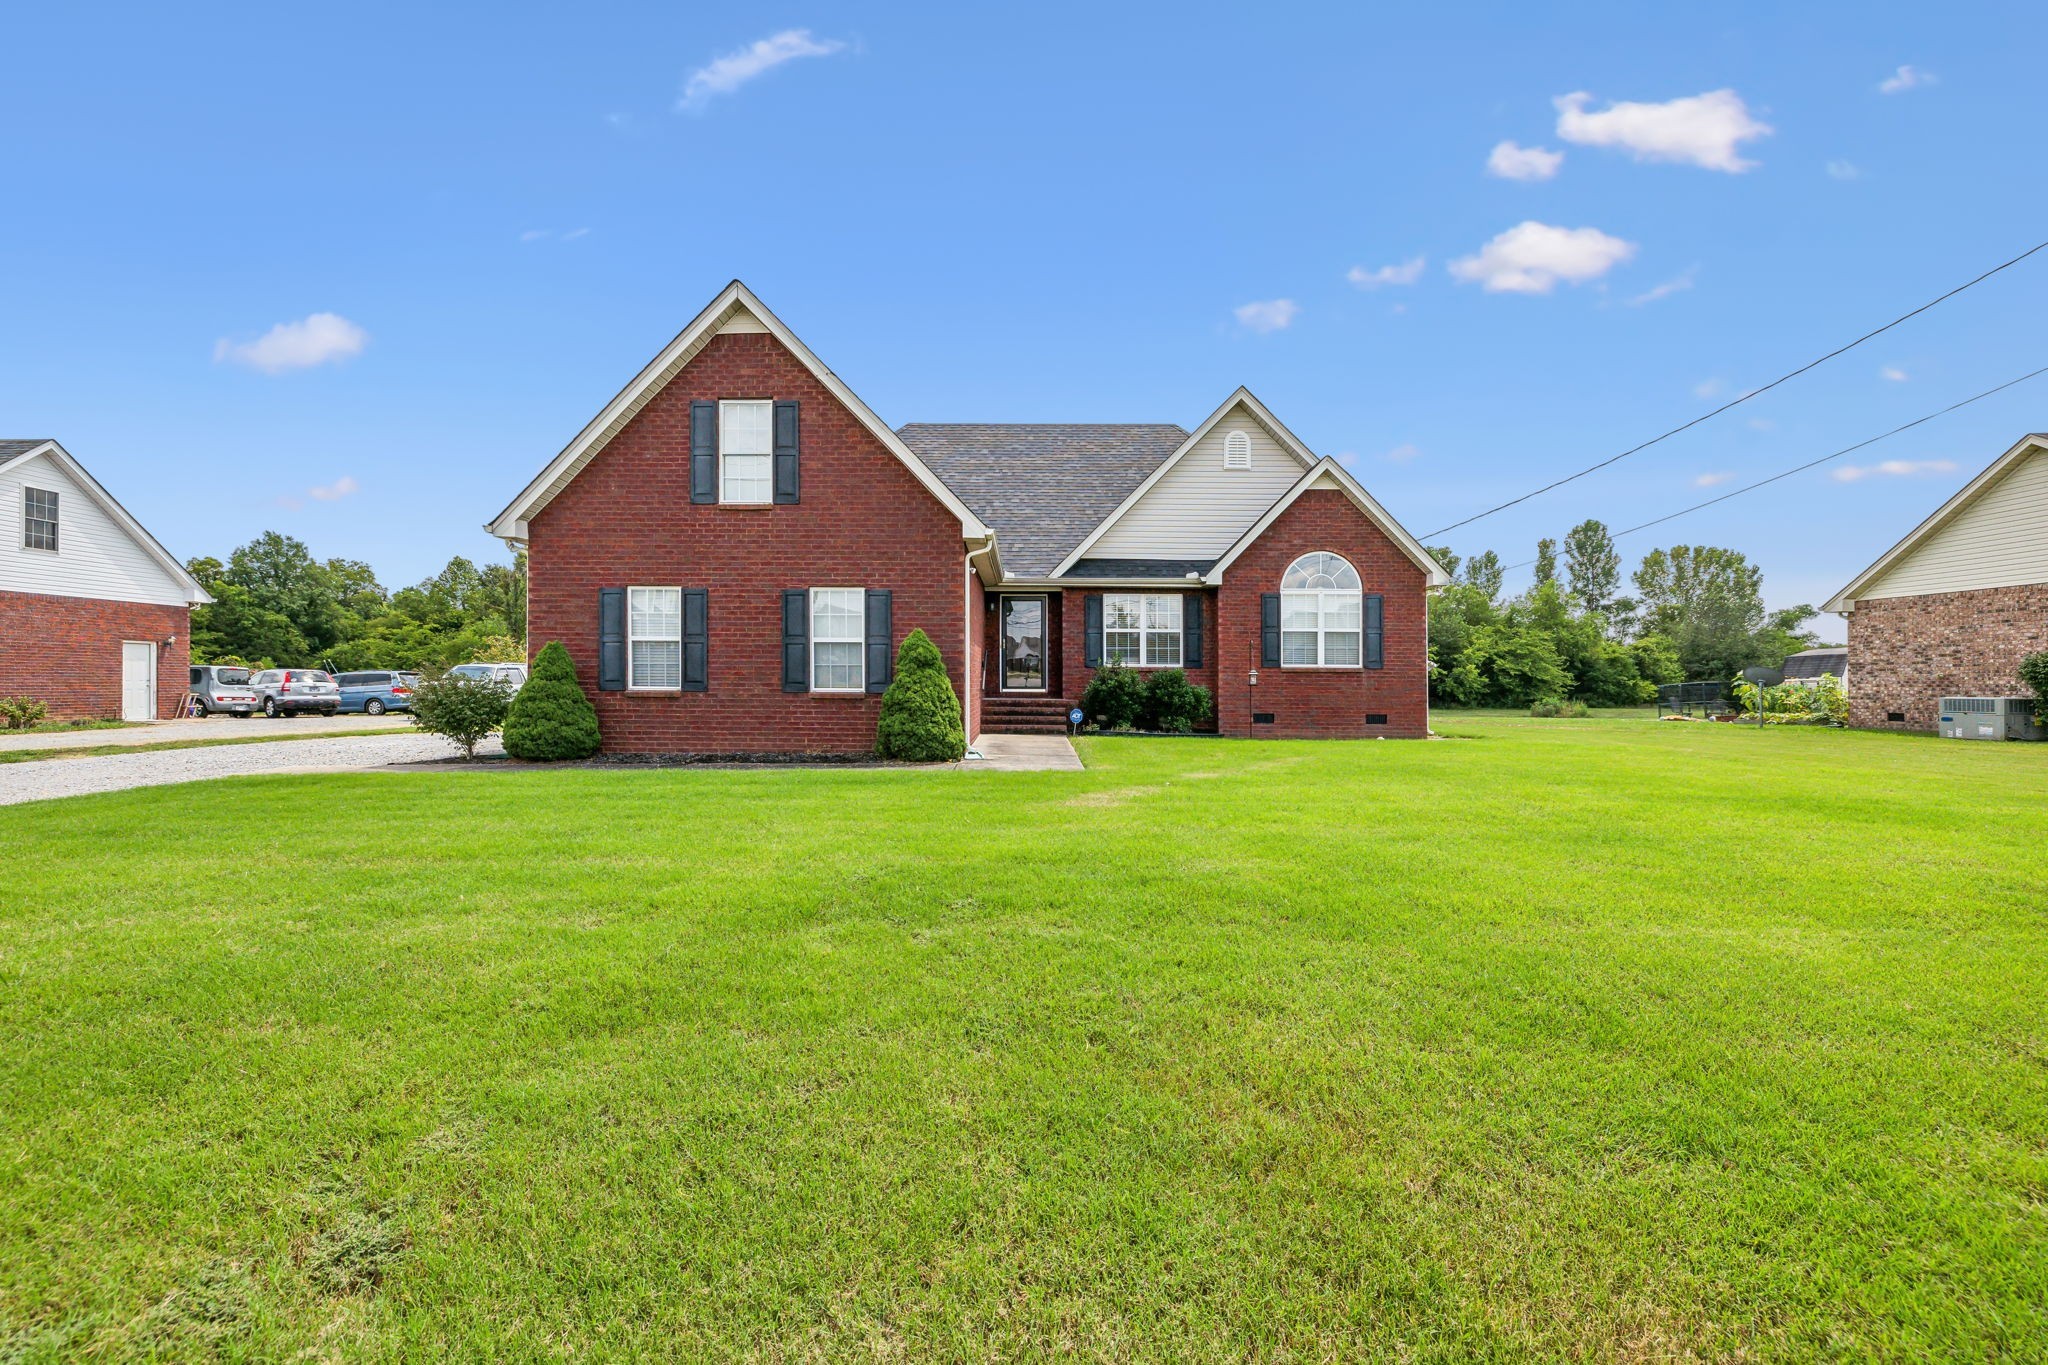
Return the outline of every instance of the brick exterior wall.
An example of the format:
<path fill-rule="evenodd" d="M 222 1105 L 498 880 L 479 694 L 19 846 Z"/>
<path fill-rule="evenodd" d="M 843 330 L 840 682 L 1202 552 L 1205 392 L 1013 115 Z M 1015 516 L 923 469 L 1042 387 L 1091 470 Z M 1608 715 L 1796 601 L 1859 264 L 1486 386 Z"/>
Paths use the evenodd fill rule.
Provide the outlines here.
<path fill-rule="evenodd" d="M 598 709 L 606 753 L 863 752 L 873 748 L 880 696 L 786 693 L 781 690 L 781 591 L 829 586 L 891 590 L 894 638 L 922 627 L 940 649 L 959 695 L 968 696 L 964 550 L 958 521 L 808 370 L 768 334 L 717 335 L 530 524 L 528 647 L 563 641 Z M 689 496 L 689 405 L 693 399 L 768 398 L 801 402 L 801 503 L 749 508 L 691 504 Z M 598 691 L 598 593 L 603 587 L 672 586 L 708 589 L 708 690 L 702 693 Z"/>
<path fill-rule="evenodd" d="M 1848 618 L 1850 722 L 1858 727 L 1929 731 L 1937 727 L 1937 703 L 1942 696 L 2007 696 L 2028 694 L 2017 678 L 2018 665 L 2027 654 L 2048 650 L 2048 583 L 2026 586 L 1860 601 Z M 1890 713 L 1903 713 L 1904 722 L 1888 721 Z"/>
<path fill-rule="evenodd" d="M 1220 667 L 1217 703 L 1220 731 L 1226 735 L 1293 738 L 1425 737 L 1427 733 L 1427 576 L 1340 491 L 1317 489 L 1304 493 L 1227 570 L 1217 592 L 1215 646 Z M 1262 594 L 1279 590 L 1285 569 L 1299 556 L 1320 549 L 1346 558 L 1360 574 L 1364 592 L 1383 594 L 1383 669 L 1293 669 L 1260 667 Z M 1272 713 L 1272 724 L 1253 724 L 1253 713 Z M 1368 714 L 1386 714 L 1386 725 L 1367 725 Z M 1260 680 L 1254 688 L 1248 681 L 1254 667 Z"/>
<path fill-rule="evenodd" d="M 153 641 L 158 645 L 157 700 L 159 718 L 172 718 L 189 681 L 189 609 L 185 607 L 0 591 L 0 696 L 28 696 L 47 703 L 51 719 L 99 718 L 116 719 L 121 715 L 122 641 Z M 162 641 L 174 635 L 176 643 L 166 648 Z"/>
<path fill-rule="evenodd" d="M 1060 609 L 1063 658 L 1061 662 L 1061 695 L 1078 702 L 1096 671 L 1086 665 L 1086 625 L 1085 598 L 1092 592 L 1177 591 L 1180 586 L 1167 579 L 1155 589 L 1078 589 L 1065 591 Z M 1202 600 L 1204 647 L 1202 665 L 1183 670 L 1191 682 L 1209 689 L 1215 696 L 1218 667 L 1217 599 L 1216 590 L 1205 588 L 1182 592 L 1184 596 L 1199 596 Z M 1139 669 L 1141 675 L 1151 673 L 1153 669 Z"/>

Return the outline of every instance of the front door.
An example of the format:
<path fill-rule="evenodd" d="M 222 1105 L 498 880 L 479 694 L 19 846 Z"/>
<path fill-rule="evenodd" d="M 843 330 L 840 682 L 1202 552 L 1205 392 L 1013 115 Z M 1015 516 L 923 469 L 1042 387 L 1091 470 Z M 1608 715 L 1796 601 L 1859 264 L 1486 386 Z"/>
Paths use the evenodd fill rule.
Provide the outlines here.
<path fill-rule="evenodd" d="M 148 641 L 124 641 L 122 645 L 122 696 L 121 719 L 128 721 L 144 721 L 157 719 L 156 678 L 156 644 Z"/>
<path fill-rule="evenodd" d="M 1001 690 L 1007 692 L 1043 692 L 1047 690 L 1046 643 L 1047 599 L 1043 596 L 1006 596 L 1001 599 L 1000 610 L 1001 655 L 999 664 Z"/>

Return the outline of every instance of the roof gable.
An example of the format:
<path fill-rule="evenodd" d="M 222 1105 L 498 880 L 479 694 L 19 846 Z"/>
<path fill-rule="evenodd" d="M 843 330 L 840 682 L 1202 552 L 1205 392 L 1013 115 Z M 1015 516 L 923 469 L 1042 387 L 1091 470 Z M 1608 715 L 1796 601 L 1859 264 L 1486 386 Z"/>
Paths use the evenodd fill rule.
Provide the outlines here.
<path fill-rule="evenodd" d="M 190 605 L 202 605 L 213 600 L 178 560 L 153 537 L 73 456 L 54 440 L 0 440 L 0 476 L 19 476 L 44 463 L 60 473 L 69 490 L 83 496 L 100 514 L 113 534 L 131 543 L 140 556 L 163 574 L 170 586 Z"/>
<path fill-rule="evenodd" d="M 2048 435 L 2031 434 L 2014 445 L 1830 599 L 1822 609 L 1846 615 L 1860 599 L 1919 595 L 2048 582 Z"/>
<path fill-rule="evenodd" d="M 485 528 L 508 542 L 525 540 L 528 522 L 573 480 L 678 373 L 721 331 L 765 332 L 773 336 L 961 522 L 963 539 L 986 541 L 992 537 L 987 527 L 886 424 L 739 281 L 735 279 L 694 318 Z"/>
<path fill-rule="evenodd" d="M 1222 584 L 1225 572 L 1304 492 L 1320 489 L 1342 492 L 1424 574 L 1427 588 L 1443 587 L 1451 581 L 1439 562 L 1336 461 L 1326 457 L 1318 461 L 1218 558 L 1203 577 L 1208 585 Z"/>

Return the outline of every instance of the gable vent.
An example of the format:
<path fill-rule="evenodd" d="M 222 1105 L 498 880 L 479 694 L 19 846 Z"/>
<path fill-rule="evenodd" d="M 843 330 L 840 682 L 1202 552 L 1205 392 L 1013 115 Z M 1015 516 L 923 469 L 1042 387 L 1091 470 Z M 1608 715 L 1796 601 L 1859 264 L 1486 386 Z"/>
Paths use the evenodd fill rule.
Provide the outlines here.
<path fill-rule="evenodd" d="M 1244 430 L 1232 430 L 1224 437 L 1224 468 L 1236 470 L 1248 470 L 1252 468 L 1252 457 L 1250 437 Z"/>

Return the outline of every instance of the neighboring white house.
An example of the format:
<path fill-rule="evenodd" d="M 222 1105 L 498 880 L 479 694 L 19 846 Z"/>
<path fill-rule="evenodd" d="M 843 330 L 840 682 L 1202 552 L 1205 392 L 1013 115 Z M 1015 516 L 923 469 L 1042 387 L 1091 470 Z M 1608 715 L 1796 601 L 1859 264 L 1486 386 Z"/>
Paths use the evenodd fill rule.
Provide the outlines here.
<path fill-rule="evenodd" d="M 41 439 L 0 439 L 0 697 L 27 696 L 44 702 L 53 717 L 159 718 L 171 714 L 187 684 L 190 607 L 211 600 L 189 573 L 57 441 Z"/>

